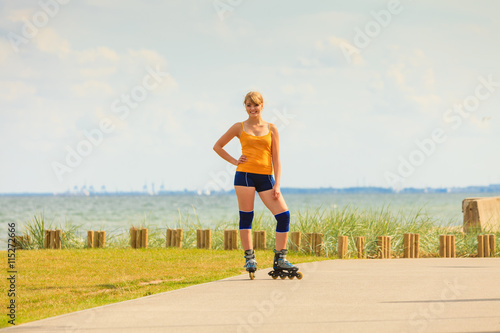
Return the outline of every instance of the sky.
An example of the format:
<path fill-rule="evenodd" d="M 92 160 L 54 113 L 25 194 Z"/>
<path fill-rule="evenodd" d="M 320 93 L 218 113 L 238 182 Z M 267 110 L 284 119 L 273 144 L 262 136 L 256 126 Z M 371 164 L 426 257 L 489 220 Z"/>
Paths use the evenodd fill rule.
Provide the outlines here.
<path fill-rule="evenodd" d="M 248 91 L 259 90 L 264 98 L 263 120 L 276 124 L 280 132 L 281 186 L 305 188 L 367 186 L 395 187 L 456 187 L 500 183 L 498 146 L 500 142 L 500 58 L 498 1 L 388 1 L 200 0 L 188 1 L 82 0 L 0 1 L 0 193 L 37 192 L 60 192 L 92 185 L 97 189 L 130 191 L 162 186 L 167 190 L 196 190 L 202 192 L 231 189 L 235 168 L 218 156 L 211 147 L 230 126 L 247 118 L 242 99 Z M 236 137 L 225 148 L 236 159 L 242 153 Z"/>

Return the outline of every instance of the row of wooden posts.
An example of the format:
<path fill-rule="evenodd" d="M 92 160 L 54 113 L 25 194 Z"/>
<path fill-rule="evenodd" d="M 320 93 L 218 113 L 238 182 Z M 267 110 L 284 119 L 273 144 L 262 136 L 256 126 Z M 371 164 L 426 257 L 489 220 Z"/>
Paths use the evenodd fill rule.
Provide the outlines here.
<path fill-rule="evenodd" d="M 290 232 L 289 236 L 291 252 L 301 250 L 306 253 L 313 253 L 317 255 L 323 255 L 323 234 L 319 233 Z M 419 234 L 405 233 L 403 239 L 403 258 L 419 258 L 419 247 L 420 239 Z M 495 234 L 487 234 L 478 236 L 478 257 L 487 257 L 495 255 Z M 455 235 L 439 235 L 439 257 L 456 258 L 455 241 Z M 132 248 L 148 248 L 148 229 L 132 227 L 130 231 L 130 244 Z M 61 249 L 62 230 L 44 230 L 44 238 L 43 247 L 47 249 Z M 87 231 L 87 248 L 105 248 L 106 231 Z M 166 238 L 166 246 L 182 248 L 183 240 L 183 229 L 167 229 Z M 391 258 L 391 236 L 377 236 L 378 258 Z M 211 238 L 212 233 L 210 229 L 197 230 L 197 249 L 211 249 L 212 245 Z M 238 230 L 224 230 L 224 250 L 238 250 Z M 253 231 L 253 249 L 266 249 L 266 231 Z M 348 251 L 348 236 L 338 236 L 337 253 L 340 259 L 346 258 Z M 360 236 L 354 238 L 358 258 L 365 258 L 366 237 Z M 22 244 L 31 242 L 31 236 L 18 236 L 16 241 Z"/>
<path fill-rule="evenodd" d="M 306 233 L 302 236 L 302 232 L 290 232 L 289 236 L 290 240 L 290 251 L 297 251 L 301 250 L 306 253 L 313 253 L 319 256 L 323 254 L 323 234 L 319 233 Z M 405 233 L 403 239 L 403 258 L 419 258 L 419 251 L 420 235 L 413 233 Z M 495 252 L 495 235 L 478 235 L 478 256 L 483 257 L 494 256 Z M 455 248 L 455 235 L 440 235 L 440 257 L 456 257 Z M 391 236 L 380 236 L 377 238 L 378 258 L 391 258 Z M 224 250 L 234 250 L 238 249 L 238 230 L 224 230 Z M 167 247 L 182 247 L 182 229 L 167 229 Z M 211 229 L 205 230 L 197 230 L 197 248 L 204 249 L 211 249 Z M 266 231 L 253 231 L 253 249 L 266 249 Z M 339 236 L 338 239 L 337 249 L 338 257 L 342 259 L 346 257 L 348 252 L 348 236 Z M 355 244 L 358 258 L 366 258 L 365 248 L 366 244 L 366 237 L 359 236 L 355 238 Z"/>

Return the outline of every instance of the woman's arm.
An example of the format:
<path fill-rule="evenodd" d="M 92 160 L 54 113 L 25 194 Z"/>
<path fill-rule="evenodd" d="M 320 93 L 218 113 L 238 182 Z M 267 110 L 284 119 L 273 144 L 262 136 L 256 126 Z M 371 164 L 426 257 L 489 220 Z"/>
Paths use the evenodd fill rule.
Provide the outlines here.
<path fill-rule="evenodd" d="M 281 169 L 280 157 L 279 156 L 279 136 L 277 127 L 273 124 L 271 124 L 272 140 L 271 146 L 272 160 L 274 172 L 275 184 L 273 188 L 273 196 L 275 199 L 279 198 L 280 194 Z"/>
<path fill-rule="evenodd" d="M 246 156 L 243 155 L 237 160 L 224 150 L 223 147 L 236 136 L 240 136 L 239 131 L 241 127 L 241 123 L 235 123 L 226 133 L 222 135 L 220 139 L 216 142 L 213 148 L 214 151 L 225 160 L 232 164 L 237 166 L 237 165 L 246 161 Z"/>

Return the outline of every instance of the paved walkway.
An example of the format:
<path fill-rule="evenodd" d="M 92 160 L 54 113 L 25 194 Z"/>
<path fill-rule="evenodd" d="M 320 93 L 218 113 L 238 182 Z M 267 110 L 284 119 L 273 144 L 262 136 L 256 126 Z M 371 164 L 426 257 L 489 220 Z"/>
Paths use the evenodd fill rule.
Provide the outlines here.
<path fill-rule="evenodd" d="M 267 274 L 268 270 L 257 271 L 256 280 L 250 281 L 247 274 L 214 282 L 42 320 L 6 329 L 13 332 L 216 332 L 450 332 L 500 332 L 500 258 L 436 259 L 337 260 L 299 265 L 305 277 L 301 280 L 272 280 Z"/>

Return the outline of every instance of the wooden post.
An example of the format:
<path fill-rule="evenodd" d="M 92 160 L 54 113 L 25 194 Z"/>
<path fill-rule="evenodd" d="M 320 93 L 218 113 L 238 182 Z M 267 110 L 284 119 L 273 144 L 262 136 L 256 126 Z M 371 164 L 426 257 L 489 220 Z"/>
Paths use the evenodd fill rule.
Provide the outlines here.
<path fill-rule="evenodd" d="M 170 244 L 171 234 L 171 229 L 167 229 L 166 234 L 166 246 L 167 248 L 171 246 Z"/>
<path fill-rule="evenodd" d="M 323 239 L 323 234 L 321 233 L 315 233 L 314 236 L 314 252 L 317 256 L 321 256 L 322 254 L 323 244 L 322 237 Z"/>
<path fill-rule="evenodd" d="M 232 230 L 232 235 L 233 243 L 232 241 L 233 246 L 232 249 L 237 250 L 238 248 L 238 230 Z"/>
<path fill-rule="evenodd" d="M 484 250 L 483 235 L 478 235 L 477 238 L 477 256 L 480 257 L 484 257 Z"/>
<path fill-rule="evenodd" d="M 439 253 L 440 257 L 447 257 L 447 252 L 446 239 L 447 241 L 446 235 L 440 235 L 439 238 Z"/>
<path fill-rule="evenodd" d="M 419 234 L 414 234 L 414 258 L 419 258 Z"/>
<path fill-rule="evenodd" d="M 254 231 L 253 234 L 253 248 L 256 249 L 261 249 L 265 250 L 266 248 L 266 231 Z"/>
<path fill-rule="evenodd" d="M 411 253 L 412 249 L 411 242 L 411 234 L 407 233 L 405 233 L 403 239 L 403 244 L 404 248 L 403 255 L 404 258 L 411 258 Z"/>
<path fill-rule="evenodd" d="M 148 229 L 146 228 L 142 228 L 141 231 L 141 247 L 144 248 L 148 248 Z"/>
<path fill-rule="evenodd" d="M 50 243 L 49 248 L 51 249 L 55 249 L 55 239 L 56 231 L 54 230 L 50 230 Z"/>
<path fill-rule="evenodd" d="M 62 249 L 62 230 L 55 230 L 55 249 Z"/>
<path fill-rule="evenodd" d="M 312 233 L 305 233 L 303 236 L 302 248 L 303 252 L 307 253 L 311 253 L 312 247 Z"/>
<path fill-rule="evenodd" d="M 418 258 L 419 256 L 419 234 L 410 233 L 406 233 L 405 235 L 404 233 L 404 253 L 403 257 L 406 258 Z"/>
<path fill-rule="evenodd" d="M 366 238 L 363 236 L 357 236 L 355 239 L 357 251 L 357 257 L 360 258 L 365 258 L 365 250 L 364 250 L 366 242 Z"/>
<path fill-rule="evenodd" d="M 495 236 L 494 234 L 492 235 L 478 235 L 478 257 L 484 257 L 495 256 Z"/>
<path fill-rule="evenodd" d="M 93 233 L 95 232 L 91 231 L 88 231 L 87 234 L 87 248 L 92 248 L 94 247 L 93 242 Z"/>
<path fill-rule="evenodd" d="M 483 249 L 484 257 L 490 257 L 490 248 L 489 239 L 489 235 L 484 235 L 483 237 L 484 251 Z"/>
<path fill-rule="evenodd" d="M 452 243 L 456 243 L 451 241 L 451 235 L 446 235 L 446 257 L 451 258 L 453 254 L 452 247 L 453 247 Z"/>
<path fill-rule="evenodd" d="M 93 232 L 93 241 L 92 241 L 94 249 L 95 248 L 97 248 L 99 243 L 99 231 L 95 230 Z"/>
<path fill-rule="evenodd" d="M 176 230 L 174 229 L 170 229 L 169 246 L 171 247 L 175 247 L 176 234 Z"/>
<path fill-rule="evenodd" d="M 199 229 L 198 231 L 197 229 L 197 248 L 204 249 L 210 249 L 211 247 L 211 230 L 209 229 L 203 230 Z"/>
<path fill-rule="evenodd" d="M 136 243 L 136 237 L 137 229 L 135 227 L 131 227 L 130 230 L 130 242 L 131 248 L 137 248 Z"/>
<path fill-rule="evenodd" d="M 227 230 L 227 250 L 232 250 L 233 248 L 233 241 L 234 243 L 233 234 L 233 230 Z"/>
<path fill-rule="evenodd" d="M 99 234 L 99 242 L 98 247 L 100 248 L 104 248 L 105 246 L 105 240 L 106 232 L 104 231 L 100 231 Z"/>
<path fill-rule="evenodd" d="M 385 245 L 386 253 L 385 257 L 388 259 L 391 259 L 391 237 L 389 236 L 385 236 Z"/>
<path fill-rule="evenodd" d="M 383 240 L 383 236 L 378 236 L 377 239 L 378 252 L 379 258 L 383 259 L 385 254 L 384 248 L 384 244 L 385 245 Z"/>
<path fill-rule="evenodd" d="M 182 229 L 167 229 L 166 236 L 166 247 L 182 247 L 183 231 Z M 198 234 L 198 230 L 197 233 L 197 246 L 199 241 Z M 144 232 L 148 233 L 148 230 Z M 147 230 L 149 229 L 145 229 L 143 230 Z"/>
<path fill-rule="evenodd" d="M 50 230 L 45 230 L 44 233 L 44 237 L 43 246 L 45 249 L 49 248 L 50 242 Z"/>
<path fill-rule="evenodd" d="M 348 237 L 346 236 L 338 236 L 338 242 L 337 247 L 338 257 L 339 259 L 343 259 L 346 257 L 348 250 Z"/>
<path fill-rule="evenodd" d="M 206 229 L 205 232 L 203 239 L 204 239 L 204 248 L 207 249 L 211 249 L 211 231 L 210 229 Z"/>
<path fill-rule="evenodd" d="M 377 239 L 377 243 L 379 251 L 379 258 L 384 259 L 390 259 L 391 257 L 391 237 L 389 236 L 378 236 Z"/>
<path fill-rule="evenodd" d="M 492 234 L 488 235 L 489 239 L 490 253 L 490 255 L 494 257 L 496 254 L 495 234 Z"/>
<path fill-rule="evenodd" d="M 142 245 L 142 240 L 143 228 L 138 228 L 136 232 L 136 248 L 140 249 L 140 248 L 144 247 Z"/>
<path fill-rule="evenodd" d="M 300 250 L 301 242 L 301 232 L 299 231 L 297 232 L 291 232 L 290 235 L 290 245 L 289 247 L 291 251 L 298 251 Z"/>
<path fill-rule="evenodd" d="M 456 258 L 456 248 L 455 235 L 450 235 L 451 248 L 451 252 L 450 257 L 452 258 Z"/>
<path fill-rule="evenodd" d="M 183 234 L 183 230 L 181 229 L 176 229 L 176 242 L 175 246 L 181 248 L 182 248 Z"/>
<path fill-rule="evenodd" d="M 454 258 L 456 257 L 455 240 L 455 235 L 440 235 L 439 238 L 440 245 L 439 246 L 439 253 L 440 257 Z"/>

